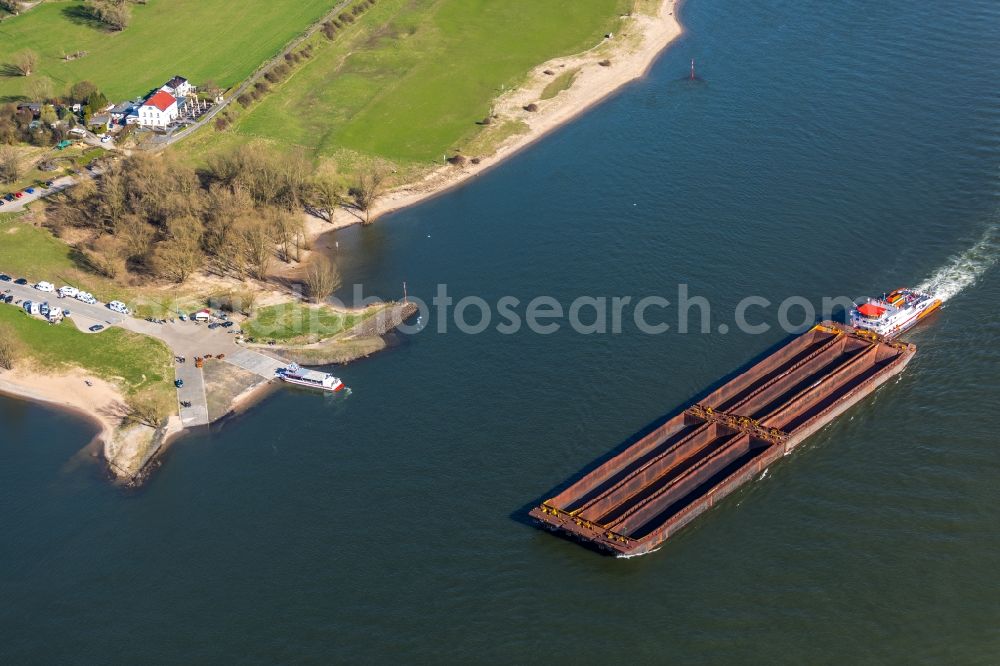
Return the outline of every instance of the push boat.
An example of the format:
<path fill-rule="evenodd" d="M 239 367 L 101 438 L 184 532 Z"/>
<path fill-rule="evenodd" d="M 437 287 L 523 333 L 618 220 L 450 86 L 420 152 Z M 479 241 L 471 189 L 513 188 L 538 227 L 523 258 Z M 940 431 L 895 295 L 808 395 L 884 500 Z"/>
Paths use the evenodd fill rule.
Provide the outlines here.
<path fill-rule="evenodd" d="M 330 392 L 336 392 L 345 388 L 344 383 L 338 378 L 330 374 L 303 368 L 297 364 L 293 363 L 285 368 L 278 370 L 278 374 L 283 381 L 290 383 Z"/>
<path fill-rule="evenodd" d="M 739 487 L 762 475 L 771 464 L 790 453 L 803 441 L 902 371 L 916 353 L 915 345 L 894 339 L 940 306 L 941 300 L 914 289 L 897 289 L 881 299 L 872 299 L 852 309 L 848 325 L 827 321 L 813 327 L 681 411 L 655 424 L 649 432 L 619 453 L 595 465 L 555 495 L 535 506 L 529 513 L 541 526 L 604 552 L 627 557 L 653 552 L 672 536 Z"/>
<path fill-rule="evenodd" d="M 930 294 L 909 288 L 899 288 L 879 298 L 869 298 L 865 303 L 852 308 L 849 319 L 849 324 L 856 329 L 870 331 L 888 339 L 895 338 L 916 324 L 924 317 L 932 312 L 941 305 L 941 300 Z"/>

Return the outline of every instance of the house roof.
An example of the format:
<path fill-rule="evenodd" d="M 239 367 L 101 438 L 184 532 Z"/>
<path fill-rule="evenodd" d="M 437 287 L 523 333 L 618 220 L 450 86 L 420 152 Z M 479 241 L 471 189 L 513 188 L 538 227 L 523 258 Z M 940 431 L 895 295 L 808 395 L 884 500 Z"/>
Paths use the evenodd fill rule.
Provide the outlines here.
<path fill-rule="evenodd" d="M 180 76 L 175 76 L 168 81 L 165 85 L 175 89 L 181 85 L 187 83 L 187 79 Z"/>
<path fill-rule="evenodd" d="M 176 99 L 171 95 L 164 91 L 159 91 L 145 101 L 143 107 L 152 106 L 162 111 L 166 111 L 171 106 L 176 103 Z"/>

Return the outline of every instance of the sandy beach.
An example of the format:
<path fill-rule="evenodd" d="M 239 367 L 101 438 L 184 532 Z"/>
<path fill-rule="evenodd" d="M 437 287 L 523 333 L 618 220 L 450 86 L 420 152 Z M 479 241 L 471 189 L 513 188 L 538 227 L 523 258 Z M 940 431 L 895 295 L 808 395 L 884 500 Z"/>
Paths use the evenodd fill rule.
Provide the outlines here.
<path fill-rule="evenodd" d="M 0 372 L 0 392 L 23 399 L 43 402 L 73 411 L 99 425 L 99 431 L 95 438 L 105 445 L 110 442 L 121 419 L 113 416 L 120 411 L 124 400 L 118 388 L 103 380 L 90 376 L 80 368 L 59 374 L 44 374 L 28 368 L 17 368 L 13 370 Z"/>
<path fill-rule="evenodd" d="M 582 53 L 550 60 L 533 68 L 523 85 L 498 98 L 495 108 L 495 124 L 513 120 L 524 124 L 528 130 L 505 139 L 491 155 L 467 155 L 479 159 L 477 165 L 467 161 L 463 166 L 444 165 L 432 171 L 418 181 L 395 188 L 380 198 L 371 211 L 371 219 L 416 204 L 443 193 L 472 179 L 532 144 L 550 132 L 569 122 L 628 83 L 644 76 L 659 54 L 683 32 L 676 15 L 678 0 L 662 0 L 656 15 L 634 14 L 626 19 L 621 32 Z M 313 240 L 329 232 L 360 223 L 359 217 L 350 210 L 338 210 L 329 223 L 307 215 L 306 234 Z M 541 100 L 542 92 L 557 74 L 577 70 L 571 86 L 549 99 Z M 534 112 L 525 109 L 530 103 L 538 107 Z"/>
<path fill-rule="evenodd" d="M 0 393 L 21 399 L 40 402 L 70 411 L 96 425 L 99 431 L 87 446 L 97 446 L 115 477 L 123 481 L 132 481 L 155 452 L 153 445 L 157 436 L 165 442 L 180 432 L 180 420 L 173 416 L 161 433 L 144 425 L 127 425 L 122 422 L 125 399 L 118 387 L 111 383 L 93 376 L 80 369 L 74 369 L 61 373 L 42 372 L 27 366 L 13 370 L 0 372 Z"/>

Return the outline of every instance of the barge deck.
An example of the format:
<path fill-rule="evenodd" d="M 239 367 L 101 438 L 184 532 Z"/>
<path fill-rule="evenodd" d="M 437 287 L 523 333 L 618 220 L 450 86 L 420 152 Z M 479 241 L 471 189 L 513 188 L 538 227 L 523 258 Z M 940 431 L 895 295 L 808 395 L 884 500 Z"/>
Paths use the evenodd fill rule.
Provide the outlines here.
<path fill-rule="evenodd" d="M 639 555 L 652 551 L 688 523 L 796 447 L 802 441 L 905 368 L 917 347 L 826 321 L 798 337 L 662 425 L 549 500 L 532 509 L 529 514 L 550 528 L 619 555 Z"/>

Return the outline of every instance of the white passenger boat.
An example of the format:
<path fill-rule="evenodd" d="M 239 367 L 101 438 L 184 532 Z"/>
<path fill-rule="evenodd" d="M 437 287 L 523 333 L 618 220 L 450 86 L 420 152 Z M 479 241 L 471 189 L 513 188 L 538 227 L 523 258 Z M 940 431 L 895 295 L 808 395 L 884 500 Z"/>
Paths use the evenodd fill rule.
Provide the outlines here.
<path fill-rule="evenodd" d="M 913 326 L 941 305 L 941 300 L 930 294 L 909 288 L 900 288 L 880 298 L 870 298 L 863 304 L 857 305 L 851 310 L 849 322 L 854 328 L 872 331 L 888 339 L 895 338 Z"/>
<path fill-rule="evenodd" d="M 332 392 L 340 391 L 345 388 L 344 383 L 338 378 L 330 374 L 303 368 L 294 363 L 284 368 L 277 371 L 283 381 L 290 383 L 309 387 L 325 391 Z"/>

